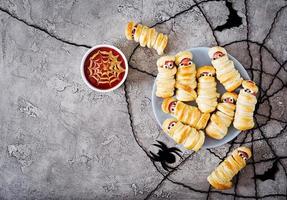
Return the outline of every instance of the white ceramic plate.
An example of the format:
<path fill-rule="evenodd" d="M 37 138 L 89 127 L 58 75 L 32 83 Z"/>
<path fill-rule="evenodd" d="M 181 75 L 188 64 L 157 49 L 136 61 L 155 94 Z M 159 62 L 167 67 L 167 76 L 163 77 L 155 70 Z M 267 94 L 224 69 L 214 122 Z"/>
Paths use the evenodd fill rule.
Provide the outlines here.
<path fill-rule="evenodd" d="M 155 93 L 156 89 L 155 82 L 154 83 L 152 93 L 152 105 L 154 114 L 158 124 L 161 126 L 165 119 L 173 117 L 170 115 L 165 113 L 161 110 L 161 106 L 163 99 L 156 96 Z M 227 135 L 222 139 L 220 140 L 216 140 L 206 136 L 205 142 L 203 146 L 203 148 L 212 148 L 220 146 L 230 141 L 236 137 L 240 132 L 241 131 L 236 130 L 231 124 L 231 127 L 229 127 Z M 208 48 L 206 47 L 199 47 L 195 48 L 192 48 L 188 50 L 191 51 L 193 55 L 193 62 L 195 63 L 196 67 L 199 67 L 205 65 L 211 65 L 211 63 L 210 59 L 208 55 Z M 243 78 L 247 80 L 251 78 L 249 76 L 248 74 L 244 68 L 235 58 L 230 55 L 229 54 L 229 58 L 234 62 L 235 67 L 240 73 Z M 220 84 L 217 80 L 217 92 L 218 92 L 222 95 L 225 91 L 225 90 L 222 84 Z M 190 105 L 196 105 L 195 101 L 190 103 Z"/>

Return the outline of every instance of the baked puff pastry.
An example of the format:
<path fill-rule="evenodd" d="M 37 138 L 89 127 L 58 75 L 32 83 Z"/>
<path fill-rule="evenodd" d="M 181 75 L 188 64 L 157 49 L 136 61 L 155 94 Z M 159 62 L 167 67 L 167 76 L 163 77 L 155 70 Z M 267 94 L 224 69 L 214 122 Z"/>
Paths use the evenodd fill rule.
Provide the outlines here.
<path fill-rule="evenodd" d="M 242 83 L 243 90 L 241 88 L 236 105 L 236 110 L 233 124 L 236 129 L 241 130 L 248 130 L 254 127 L 254 121 L 253 117 L 255 108 L 257 101 L 256 95 L 258 91 L 258 88 L 254 82 L 250 80 L 244 80 Z"/>
<path fill-rule="evenodd" d="M 170 114 L 175 117 L 178 121 L 180 121 L 185 124 L 189 125 L 197 130 L 205 128 L 209 119 L 210 115 L 209 113 L 201 113 L 197 107 L 191 106 L 184 103 L 180 101 L 178 101 L 174 98 L 165 98 L 162 103 L 162 108 L 163 112 Z"/>
<path fill-rule="evenodd" d="M 163 56 L 157 60 L 158 74 L 156 80 L 156 87 L 157 85 L 156 92 L 156 96 L 164 98 L 171 97 L 174 95 L 175 81 L 175 75 L 177 71 L 177 69 L 174 63 L 175 59 L 174 56 Z"/>
<path fill-rule="evenodd" d="M 220 82 L 225 88 L 228 92 L 232 92 L 233 91 L 240 86 L 243 80 L 241 77 L 240 73 L 235 69 L 233 61 L 229 60 L 226 50 L 221 47 L 217 46 L 209 49 L 208 54 L 211 60 L 212 64 L 216 70 L 216 74 L 217 78 Z"/>
<path fill-rule="evenodd" d="M 216 189 L 221 190 L 230 189 L 232 186 L 232 178 L 242 169 L 246 166 L 246 162 L 252 155 L 251 151 L 249 148 L 245 147 L 239 147 L 233 151 L 231 155 L 230 155 L 222 162 L 217 167 L 208 177 L 207 179 L 210 184 Z"/>
<path fill-rule="evenodd" d="M 164 132 L 168 134 L 176 143 L 181 144 L 187 149 L 192 150 L 197 152 L 202 146 L 204 142 L 205 138 L 205 136 L 204 132 L 200 130 L 198 132 L 195 128 L 191 128 L 191 127 L 180 122 L 173 118 L 169 118 L 171 119 L 166 119 L 163 123 L 163 128 Z"/>
<path fill-rule="evenodd" d="M 206 132 L 209 137 L 216 139 L 221 139 L 227 134 L 229 126 L 230 126 L 233 120 L 236 106 L 235 107 L 235 103 L 237 99 L 237 95 L 238 94 L 234 93 L 227 92 L 222 95 L 221 100 L 222 102 L 217 105 L 217 111 L 211 116 L 210 121 L 207 126 L 206 128 Z"/>
<path fill-rule="evenodd" d="M 175 63 L 178 67 L 177 70 L 176 79 L 176 83 L 175 87 L 177 88 L 176 93 L 176 98 L 180 101 L 192 101 L 196 99 L 197 95 L 195 91 L 196 85 L 197 87 L 196 76 L 196 69 L 195 65 L 192 61 L 192 53 L 188 51 L 183 51 L 176 54 L 175 59 Z"/>
<path fill-rule="evenodd" d="M 201 112 L 208 113 L 212 112 L 216 109 L 217 103 L 217 99 L 219 95 L 216 91 L 216 81 L 214 75 L 215 77 L 215 69 L 211 66 L 202 66 L 197 70 L 198 86 L 197 92 L 198 96 L 196 100 L 198 107 Z"/>
<path fill-rule="evenodd" d="M 154 48 L 160 56 L 163 54 L 168 42 L 168 36 L 163 34 L 164 33 L 158 33 L 154 28 L 150 28 L 146 26 L 130 21 L 126 26 L 125 31 L 125 35 L 128 40 L 135 40 L 133 41 L 139 42 L 142 47 Z"/>

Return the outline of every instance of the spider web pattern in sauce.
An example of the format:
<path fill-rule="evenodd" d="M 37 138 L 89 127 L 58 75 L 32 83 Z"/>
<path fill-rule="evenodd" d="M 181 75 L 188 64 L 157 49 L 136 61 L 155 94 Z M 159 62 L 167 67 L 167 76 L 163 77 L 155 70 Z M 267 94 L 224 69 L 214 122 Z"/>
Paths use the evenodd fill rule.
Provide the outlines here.
<path fill-rule="evenodd" d="M 125 63 L 123 57 L 115 50 L 108 47 L 101 47 L 92 51 L 87 57 L 84 64 L 84 69 L 85 75 L 89 83 L 95 87 L 99 89 L 105 90 L 110 89 L 114 87 L 120 83 L 124 77 L 126 69 Z"/>

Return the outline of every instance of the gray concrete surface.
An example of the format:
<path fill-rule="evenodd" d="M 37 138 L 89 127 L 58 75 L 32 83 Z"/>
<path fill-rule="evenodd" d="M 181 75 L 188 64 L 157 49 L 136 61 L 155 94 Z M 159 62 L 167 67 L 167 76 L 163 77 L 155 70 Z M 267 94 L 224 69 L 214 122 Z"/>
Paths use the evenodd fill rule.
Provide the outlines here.
<path fill-rule="evenodd" d="M 157 170 L 144 151 L 157 151 L 152 145 L 156 139 L 163 141 L 170 146 L 176 146 L 160 129 L 156 123 L 151 108 L 151 91 L 156 71 L 155 61 L 159 57 L 153 50 L 138 48 L 132 53 L 136 46 L 135 42 L 127 41 L 124 36 L 124 25 L 131 19 L 150 26 L 156 24 L 156 29 L 168 34 L 170 38 L 167 51 L 171 54 L 191 47 L 215 45 L 216 41 L 210 29 L 225 23 L 229 12 L 223 1 L 204 1 L 197 7 L 193 1 L 159 0 L 133 1 L 129 0 L 107 1 L 81 1 L 3 0 L 0 3 L 0 178 L 0 199 L 146 199 L 235 199 L 243 199 L 260 197 L 266 199 L 286 199 L 286 156 L 287 92 L 286 88 L 287 76 L 286 64 L 287 56 L 287 9 L 282 9 L 278 14 L 273 27 L 272 23 L 277 11 L 287 3 L 282 0 L 271 1 L 251 0 L 233 1 L 233 6 L 242 20 L 242 26 L 214 32 L 220 46 L 234 41 L 250 39 L 249 48 L 246 41 L 237 42 L 226 46 L 230 53 L 236 57 L 247 69 L 254 67 L 254 80 L 259 84 L 261 78 L 262 96 L 266 93 L 268 98 L 263 97 L 258 110 L 257 120 L 260 126 L 244 140 L 246 133 L 242 133 L 234 142 L 212 150 L 203 150 L 190 156 L 183 162 L 179 159 L 180 167 L 169 175 L 156 162 Z M 79 69 L 81 58 L 88 49 L 83 46 L 92 46 L 101 43 L 108 43 L 119 47 L 129 59 L 131 55 L 130 64 L 135 69 L 130 69 L 126 84 L 114 92 L 103 94 L 91 91 L 81 79 Z M 209 187 L 206 177 L 229 151 L 238 146 L 242 141 L 248 146 L 253 147 L 254 159 L 238 176 L 237 187 L 220 194 Z M 279 171 L 273 180 L 261 181 L 253 178 L 255 174 L 263 174 L 277 157 L 279 161 Z M 185 152 L 185 158 L 192 152 Z M 269 36 L 264 40 L 271 27 Z M 263 70 L 262 77 L 259 72 Z"/>

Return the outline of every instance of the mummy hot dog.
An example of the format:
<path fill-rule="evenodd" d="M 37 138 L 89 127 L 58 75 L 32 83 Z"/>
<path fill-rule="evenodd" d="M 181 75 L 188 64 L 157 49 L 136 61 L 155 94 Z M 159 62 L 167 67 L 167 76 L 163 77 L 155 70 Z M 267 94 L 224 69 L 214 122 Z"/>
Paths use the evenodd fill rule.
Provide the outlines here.
<path fill-rule="evenodd" d="M 232 152 L 232 155 L 228 156 L 208 177 L 207 179 L 210 184 L 216 189 L 222 190 L 229 189 L 232 187 L 232 179 L 240 170 L 246 166 L 246 160 L 248 160 L 252 155 L 251 151 L 249 148 L 245 147 L 239 147 Z"/>
<path fill-rule="evenodd" d="M 197 130 L 205 128 L 209 119 L 210 115 L 209 113 L 201 113 L 197 107 L 191 106 L 184 103 L 180 101 L 178 101 L 174 98 L 167 98 L 163 100 L 162 107 L 163 112 L 168 113 L 175 117 L 177 120 L 189 125 Z"/>
<path fill-rule="evenodd" d="M 174 63 L 175 59 L 174 56 L 164 56 L 160 58 L 159 58 L 157 62 L 158 72 L 159 72 L 156 79 L 156 87 L 157 85 L 156 92 L 156 96 L 164 98 L 171 97 L 174 95 L 175 79 L 175 75 L 177 71 L 177 69 Z"/>
<path fill-rule="evenodd" d="M 205 112 L 209 113 L 214 111 L 216 109 L 217 103 L 217 99 L 220 95 L 216 92 L 216 88 L 215 73 L 215 69 L 211 66 L 201 66 L 197 71 L 198 84 L 198 88 L 197 90 L 198 96 L 196 100 L 198 107 L 201 112 Z"/>
<path fill-rule="evenodd" d="M 230 126 L 232 122 L 234 117 L 235 107 L 235 102 L 237 99 L 237 94 L 235 93 L 225 92 L 221 98 L 222 102 L 217 105 L 217 112 L 213 114 L 212 115 L 210 119 L 211 119 L 207 126 L 206 131 L 207 135 L 215 139 L 221 139 L 227 134 L 229 126 Z"/>
<path fill-rule="evenodd" d="M 217 46 L 209 49 L 208 54 L 211 60 L 212 64 L 216 70 L 216 75 L 221 84 L 223 84 L 225 88 L 228 92 L 232 92 L 233 91 L 241 85 L 242 81 L 242 79 L 239 72 L 235 69 L 233 61 L 229 60 L 226 50 L 221 47 Z"/>
<path fill-rule="evenodd" d="M 127 39 L 129 40 L 133 40 L 140 43 L 141 46 L 143 47 L 147 46 L 149 48 L 154 48 L 160 56 L 161 55 L 162 55 L 167 45 L 168 41 L 168 36 L 163 34 L 164 33 L 158 33 L 154 28 L 150 28 L 146 26 L 139 24 L 134 23 L 136 22 L 130 21 L 127 25 L 125 29 L 125 34 Z"/>
<path fill-rule="evenodd" d="M 253 116 L 255 108 L 257 101 L 256 95 L 258 91 L 258 88 L 254 82 L 249 80 L 244 80 L 242 83 L 243 90 L 241 88 L 236 105 L 236 110 L 233 124 L 236 129 L 241 130 L 248 130 L 254 127 L 254 121 Z"/>
<path fill-rule="evenodd" d="M 177 88 L 176 92 L 176 96 L 179 101 L 192 101 L 196 99 L 197 95 L 195 91 L 196 85 L 197 87 L 196 76 L 196 70 L 195 65 L 192 61 L 192 56 L 191 52 L 187 51 L 183 51 L 176 54 L 175 59 L 175 63 L 178 67 L 177 70 L 176 79 L 176 83 L 175 87 Z"/>
<path fill-rule="evenodd" d="M 170 119 L 166 119 L 163 123 L 163 128 L 164 132 L 168 134 L 176 143 L 181 144 L 187 149 L 197 151 L 201 148 L 203 144 L 205 139 L 205 135 L 203 131 L 200 130 L 198 131 L 195 129 L 183 124 L 175 119 L 171 118 Z"/>

